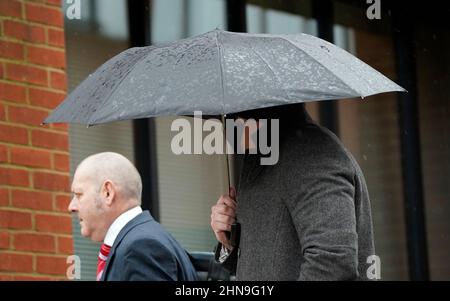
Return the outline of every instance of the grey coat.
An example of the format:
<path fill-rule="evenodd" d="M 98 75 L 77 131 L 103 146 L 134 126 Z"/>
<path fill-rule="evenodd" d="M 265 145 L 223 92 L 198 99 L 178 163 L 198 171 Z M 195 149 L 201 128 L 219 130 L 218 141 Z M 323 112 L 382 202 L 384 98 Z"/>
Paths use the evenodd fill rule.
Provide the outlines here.
<path fill-rule="evenodd" d="M 236 280 L 367 280 L 368 256 L 375 254 L 374 247 L 371 212 L 368 192 L 362 171 L 356 161 L 334 134 L 328 130 L 310 122 L 305 126 L 294 131 L 280 143 L 280 155 L 278 163 L 272 166 L 261 166 L 258 155 L 245 155 L 237 193 L 237 218 L 241 225 L 240 245 L 226 261 L 224 265 L 231 268 L 237 263 Z"/>

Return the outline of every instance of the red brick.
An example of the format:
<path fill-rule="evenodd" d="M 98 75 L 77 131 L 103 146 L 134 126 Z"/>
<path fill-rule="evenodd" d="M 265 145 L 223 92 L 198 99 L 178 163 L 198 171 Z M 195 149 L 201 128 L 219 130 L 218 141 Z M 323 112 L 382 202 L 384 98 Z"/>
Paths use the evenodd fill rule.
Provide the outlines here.
<path fill-rule="evenodd" d="M 10 152 L 11 158 L 11 163 L 15 164 L 20 165 L 35 167 L 51 168 L 51 154 L 49 151 L 41 150 L 37 150 L 26 148 L 17 147 L 13 147 Z"/>
<path fill-rule="evenodd" d="M 15 250 L 21 251 L 42 252 L 49 253 L 53 253 L 56 251 L 56 247 L 55 240 L 54 236 L 49 235 L 37 234 L 19 233 L 14 235 L 14 246 Z"/>
<path fill-rule="evenodd" d="M 31 4 L 26 4 L 26 16 L 27 20 L 33 21 L 49 25 L 53 25 L 59 27 L 63 27 L 63 17 L 62 12 L 60 8 L 50 8 L 39 5 Z"/>
<path fill-rule="evenodd" d="M 40 47 L 28 46 L 27 53 L 27 59 L 28 61 L 36 64 L 58 68 L 65 68 L 66 63 L 65 60 L 65 52 L 61 50 L 56 50 L 44 48 Z"/>
<path fill-rule="evenodd" d="M 69 254 L 73 254 L 74 251 L 73 246 L 73 239 L 69 237 L 58 237 L 58 253 Z"/>
<path fill-rule="evenodd" d="M 12 205 L 17 208 L 25 208 L 39 210 L 49 210 L 49 211 L 53 209 L 52 200 L 52 194 L 48 192 L 31 191 L 21 190 L 12 190 L 11 195 Z"/>
<path fill-rule="evenodd" d="M 6 168 L 0 167 L 0 184 L 10 185 L 15 186 L 22 186 L 26 187 L 29 186 L 29 182 L 28 171 L 10 168 Z"/>
<path fill-rule="evenodd" d="M 22 144 L 27 144 L 28 142 L 28 135 L 27 130 L 19 127 L 4 125 L 0 124 L 0 141 L 15 143 Z"/>
<path fill-rule="evenodd" d="M 45 28 L 37 25 L 30 25 L 15 21 L 10 20 L 6 20 L 3 22 L 4 26 L 4 32 L 5 36 L 13 37 L 14 38 L 31 42 L 45 44 Z"/>
<path fill-rule="evenodd" d="M 68 212 L 68 207 L 71 200 L 72 199 L 68 196 L 64 195 L 57 195 L 56 198 L 56 202 L 55 204 L 56 210 L 63 212 Z"/>
<path fill-rule="evenodd" d="M 50 128 L 60 131 L 62 131 L 67 132 L 69 128 L 68 124 L 64 123 L 52 123 L 50 126 Z"/>
<path fill-rule="evenodd" d="M 0 79 L 3 79 L 4 72 L 4 68 L 2 63 L 0 61 Z"/>
<path fill-rule="evenodd" d="M 40 89 L 30 88 L 29 91 L 30 102 L 32 105 L 41 106 L 46 108 L 53 109 L 58 105 L 61 103 L 65 96 L 65 94 L 63 93 L 59 93 Z"/>
<path fill-rule="evenodd" d="M 0 210 L 0 228 L 15 229 L 31 229 L 32 225 L 31 214 L 26 212 L 20 212 L 8 210 Z"/>
<path fill-rule="evenodd" d="M 5 106 L 2 104 L 0 104 L 0 121 L 4 121 L 6 119 Z M 0 157 L 1 159 L 1 154 Z"/>
<path fill-rule="evenodd" d="M 9 275 L 0 274 L 0 281 L 10 281 L 14 280 L 13 276 Z"/>
<path fill-rule="evenodd" d="M 50 77 L 50 83 L 52 88 L 58 89 L 66 91 L 67 89 L 67 81 L 66 74 L 64 73 L 55 72 L 51 72 Z"/>
<path fill-rule="evenodd" d="M 61 0 L 47 0 L 46 3 L 52 5 L 54 5 L 60 7 L 61 5 Z"/>
<path fill-rule="evenodd" d="M 50 28 L 48 30 L 48 44 L 51 45 L 55 46 L 64 47 L 65 43 L 64 31 L 62 30 L 58 30 Z"/>
<path fill-rule="evenodd" d="M 33 272 L 33 259 L 32 255 L 19 254 L 11 253 L 0 253 L 0 271 L 26 272 Z"/>
<path fill-rule="evenodd" d="M 25 87 L 19 85 L 6 83 L 0 83 L 0 99 L 5 100 L 13 101 L 21 103 L 25 103 L 26 101 L 26 91 Z"/>
<path fill-rule="evenodd" d="M 0 57 L 14 59 L 19 60 L 23 60 L 24 56 L 24 49 L 23 45 L 18 43 L 6 41 L 0 41 Z"/>
<path fill-rule="evenodd" d="M 33 177 L 34 184 L 34 188 L 53 191 L 68 192 L 69 190 L 69 176 L 65 175 L 56 174 L 45 172 L 34 172 Z"/>
<path fill-rule="evenodd" d="M 36 214 L 35 218 L 37 231 L 42 232 L 59 233 L 72 234 L 72 221 L 70 215 L 56 215 Z"/>
<path fill-rule="evenodd" d="M 56 280 L 54 276 L 52 277 L 40 276 L 22 275 L 16 275 L 18 276 L 14 276 L 13 280 L 16 281 L 54 281 Z"/>
<path fill-rule="evenodd" d="M 37 265 L 36 265 L 38 273 L 56 275 L 65 275 L 67 269 L 69 265 L 66 262 L 66 257 L 46 256 L 38 256 L 37 259 Z"/>
<path fill-rule="evenodd" d="M 38 130 L 32 130 L 32 145 L 51 149 L 68 150 L 68 137 L 67 133 L 56 133 Z"/>
<path fill-rule="evenodd" d="M 1 0 L 0 3 L 0 15 L 5 16 L 7 16 L 21 18 L 21 10 L 22 10 L 20 2 L 15 0 Z"/>
<path fill-rule="evenodd" d="M 0 141 L 2 141 L 21 144 L 27 144 L 28 142 L 28 135 L 27 130 L 19 127 L 4 125 L 0 124 Z"/>
<path fill-rule="evenodd" d="M 54 166 L 56 170 L 60 171 L 64 171 L 68 172 L 70 168 L 69 156 L 66 154 L 54 154 Z"/>
<path fill-rule="evenodd" d="M 4 162 L 8 162 L 8 153 L 7 155 L 8 151 L 7 146 L 3 145 L 0 145 L 0 163 Z"/>
<path fill-rule="evenodd" d="M 48 281 L 55 280 L 54 278 L 46 277 L 37 276 L 33 276 L 17 275 L 19 276 L 14 276 L 13 280 L 18 281 Z"/>
<path fill-rule="evenodd" d="M 40 68 L 22 65 L 6 63 L 6 78 L 11 80 L 34 84 L 43 86 L 47 86 L 48 82 L 48 78 L 46 70 Z"/>
<path fill-rule="evenodd" d="M 47 111 L 36 109 L 21 107 L 9 106 L 8 113 L 8 120 L 12 122 L 31 125 L 36 126 L 40 126 L 44 120 L 49 114 Z"/>
<path fill-rule="evenodd" d="M 2 188 L 0 188 L 0 206 L 5 206 L 9 205 L 9 194 L 8 189 Z"/>
<path fill-rule="evenodd" d="M 9 236 L 8 232 L 4 231 L 0 231 L 0 249 L 8 249 L 9 247 Z"/>

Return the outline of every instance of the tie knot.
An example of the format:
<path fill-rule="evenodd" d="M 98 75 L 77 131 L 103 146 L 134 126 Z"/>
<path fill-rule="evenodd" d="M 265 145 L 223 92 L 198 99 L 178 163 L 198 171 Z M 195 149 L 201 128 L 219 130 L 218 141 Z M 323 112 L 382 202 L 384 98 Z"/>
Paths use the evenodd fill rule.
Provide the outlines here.
<path fill-rule="evenodd" d="M 111 247 L 105 244 L 102 244 L 100 249 L 100 253 L 105 257 L 108 257 Z"/>

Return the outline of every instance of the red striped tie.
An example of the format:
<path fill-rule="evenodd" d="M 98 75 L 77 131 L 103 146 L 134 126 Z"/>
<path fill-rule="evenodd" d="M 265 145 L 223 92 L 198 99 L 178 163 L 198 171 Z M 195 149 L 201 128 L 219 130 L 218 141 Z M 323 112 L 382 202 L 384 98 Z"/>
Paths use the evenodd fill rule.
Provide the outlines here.
<path fill-rule="evenodd" d="M 96 280 L 99 281 L 100 281 L 103 271 L 105 267 L 106 263 L 111 247 L 103 243 L 100 249 L 98 257 L 97 274 Z"/>

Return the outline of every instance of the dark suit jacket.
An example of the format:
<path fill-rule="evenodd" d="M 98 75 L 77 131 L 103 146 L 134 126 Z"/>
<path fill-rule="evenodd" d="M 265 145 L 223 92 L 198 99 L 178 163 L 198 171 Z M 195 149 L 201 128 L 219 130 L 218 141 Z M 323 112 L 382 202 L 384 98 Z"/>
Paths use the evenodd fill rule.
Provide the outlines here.
<path fill-rule="evenodd" d="M 110 251 L 101 280 L 110 281 L 148 281 L 179 280 L 184 281 L 197 280 L 197 274 L 186 252 L 172 236 L 158 223 L 154 220 L 148 211 L 144 211 L 129 222 L 125 226 L 119 233 Z"/>
<path fill-rule="evenodd" d="M 322 127 L 311 122 L 302 128 L 292 132 L 280 143 L 280 155 L 278 163 L 272 166 L 261 166 L 258 155 L 245 155 L 244 163 L 237 193 L 237 218 L 241 225 L 239 253 L 236 248 L 223 265 L 231 270 L 237 269 L 236 276 L 237 280 L 367 280 L 368 256 L 375 255 L 373 236 L 371 210 L 368 192 L 363 174 L 358 164 L 334 134 Z"/>

